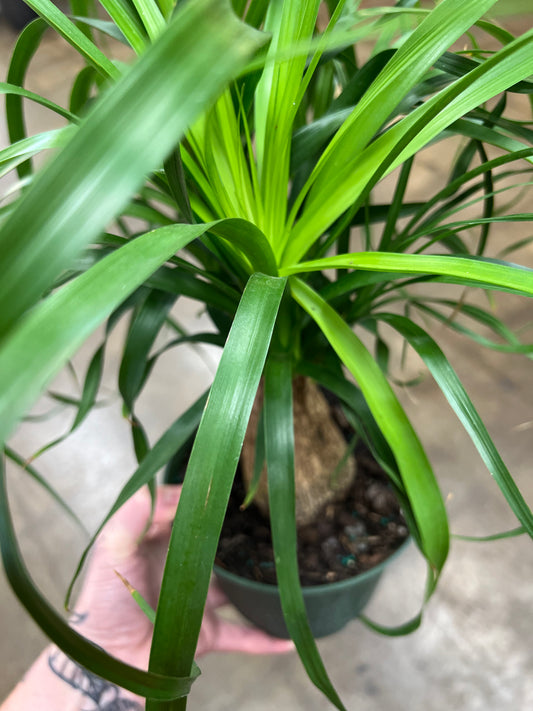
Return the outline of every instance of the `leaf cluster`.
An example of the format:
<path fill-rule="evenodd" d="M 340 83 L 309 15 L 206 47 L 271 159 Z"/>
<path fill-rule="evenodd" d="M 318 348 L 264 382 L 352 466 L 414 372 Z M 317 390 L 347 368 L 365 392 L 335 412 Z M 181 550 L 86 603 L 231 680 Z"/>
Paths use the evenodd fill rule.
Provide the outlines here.
<path fill-rule="evenodd" d="M 194 444 L 172 537 L 155 625 L 149 673 L 126 669 L 77 638 L 39 596 L 20 559 L 4 489 L 0 536 L 7 573 L 32 615 L 55 640 L 92 670 L 148 697 L 147 709 L 181 709 L 194 674 L 193 659 L 218 537 L 259 379 L 265 376 L 264 450 L 268 471 L 274 544 L 285 619 L 310 678 L 338 708 L 343 708 L 323 666 L 307 623 L 296 567 L 291 382 L 295 374 L 308 376 L 338 396 L 349 420 L 390 476 L 415 540 L 428 565 L 427 601 L 435 588 L 448 553 L 449 533 L 445 505 L 428 458 L 392 387 L 391 333 L 420 356 L 474 443 L 525 532 L 533 535 L 533 516 L 450 363 L 430 333 L 435 322 L 496 350 L 532 357 L 533 344 L 524 342 L 495 314 L 492 295 L 496 291 L 533 296 L 533 271 L 503 259 L 528 244 L 529 238 L 510 240 L 499 253 L 493 243 L 497 224 L 530 222 L 533 214 L 520 211 L 519 195 L 530 188 L 533 153 L 531 122 L 516 120 L 506 106 L 517 97 L 527 107 L 533 92 L 533 29 L 516 38 L 484 15 L 497 5 L 496 0 L 442 0 L 431 8 L 411 0 L 371 9 L 356 1 L 190 0 L 176 4 L 167 0 L 103 0 L 97 8 L 75 2 L 70 18 L 47 0 L 27 0 L 40 17 L 20 34 L 1 93 L 5 94 L 10 145 L 0 150 L 0 175 L 15 176 L 0 211 L 0 439 L 3 443 L 56 373 L 100 324 L 106 323 L 103 336 L 86 372 L 71 430 L 78 428 L 97 401 L 108 337 L 123 316 L 129 319 L 117 380 L 139 465 L 103 522 L 141 486 L 154 483 L 158 469 Z M 159 357 L 170 348 L 204 342 L 224 348 L 208 400 L 204 395 L 152 446 L 136 414 L 136 403 Z M 84 66 L 74 80 L 67 108 L 24 88 L 29 65 L 49 25 L 84 58 Z M 424 156 L 451 155 L 448 180 L 423 196 L 413 197 L 413 184 Z M 187 334 L 176 320 L 181 296 L 201 302 L 214 325 L 211 333 Z M 28 137 L 23 114 L 28 101 L 43 105 L 63 121 L 58 129 Z M 55 153 L 44 169 L 35 171 L 32 159 L 47 150 Z M 130 63 L 118 62 L 107 48 L 125 44 Z M 398 631 L 410 631 L 420 624 L 422 613 Z M 8 457 L 23 466 L 20 455 L 5 446 Z M 454 50 L 468 37 L 468 50 Z"/>

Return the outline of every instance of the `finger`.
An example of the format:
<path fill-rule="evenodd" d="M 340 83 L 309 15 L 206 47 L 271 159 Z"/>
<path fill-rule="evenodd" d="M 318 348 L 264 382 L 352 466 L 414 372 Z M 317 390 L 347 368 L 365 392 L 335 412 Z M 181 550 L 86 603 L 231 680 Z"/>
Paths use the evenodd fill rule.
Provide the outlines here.
<path fill-rule="evenodd" d="M 147 487 L 143 487 L 130 498 L 109 521 L 104 530 L 98 543 L 108 550 L 115 550 L 121 558 L 134 553 L 137 548 L 139 539 L 144 532 L 150 516 L 151 506 L 151 498 Z M 147 535 L 152 538 L 161 535 L 168 535 L 170 525 L 174 518 L 181 491 L 181 486 L 169 486 L 158 487 L 155 509 L 151 525 Z"/>
<path fill-rule="evenodd" d="M 137 540 L 144 530 L 150 514 L 151 501 L 148 489 L 144 487 L 138 491 L 117 511 L 106 525 L 97 542 L 97 549 L 103 548 L 109 552 L 117 551 L 121 558 L 134 553 L 137 547 Z"/>
<path fill-rule="evenodd" d="M 146 533 L 147 537 L 151 538 L 159 536 L 165 536 L 169 534 L 170 528 L 174 520 L 181 492 L 181 486 L 175 485 L 163 485 L 158 487 L 155 508 L 151 524 L 149 529 Z"/>
<path fill-rule="evenodd" d="M 214 610 L 220 607 L 229 603 L 228 599 L 215 580 L 213 580 L 210 585 L 208 592 L 206 603 L 207 608 Z"/>
<path fill-rule="evenodd" d="M 237 652 L 256 655 L 271 654 L 285 654 L 294 650 L 294 643 L 290 640 L 275 638 L 256 628 L 243 626 L 243 625 L 229 622 L 225 620 L 219 620 L 216 638 L 213 641 L 211 649 L 214 651 Z"/>

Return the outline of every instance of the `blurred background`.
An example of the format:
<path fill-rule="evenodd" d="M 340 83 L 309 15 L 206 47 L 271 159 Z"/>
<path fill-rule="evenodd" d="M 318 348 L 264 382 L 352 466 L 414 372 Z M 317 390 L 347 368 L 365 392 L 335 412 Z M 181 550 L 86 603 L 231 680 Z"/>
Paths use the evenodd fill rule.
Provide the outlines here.
<path fill-rule="evenodd" d="M 527 711 L 533 708 L 533 544 L 522 537 L 489 543 L 454 542 L 438 593 L 429 605 L 422 628 L 409 637 L 390 639 L 378 636 L 356 620 L 338 634 L 320 641 L 319 646 L 331 678 L 348 708 L 360 711 L 450 711 Z M 398 376 L 405 380 L 422 374 L 420 385 L 397 390 L 428 452 L 447 502 L 454 534 L 487 535 L 515 527 L 516 523 L 505 501 L 446 402 L 414 356 L 409 358 L 403 372 L 399 368 L 401 346 L 397 344 Z M 101 407 L 94 410 L 81 428 L 71 437 L 39 458 L 36 465 L 92 531 L 96 526 L 135 467 L 129 425 L 124 420 L 114 386 L 121 341 L 119 327 L 108 352 Z M 433 333 L 460 376 L 525 497 L 533 506 L 533 368 L 530 360 L 482 349 L 444 329 Z M 191 709 L 263 711 L 274 707 L 315 711 L 328 705 L 310 684 L 295 654 L 279 659 L 216 654 L 201 660 L 202 676 L 193 689 Z M 10 500 L 27 565 L 42 590 L 59 606 L 86 539 L 26 474 L 11 467 L 9 478 Z M 211 383 L 218 356 L 216 350 L 183 347 L 162 356 L 149 386 L 140 398 L 137 412 L 152 441 Z M 0 574 L 0 700 L 5 697 L 47 642 L 11 592 L 5 578 Z M 412 545 L 387 571 L 367 614 L 383 624 L 400 624 L 418 611 L 423 593 L 425 566 Z M 32 66 L 27 87 L 61 104 L 66 98 L 67 77 L 79 69 L 79 59 L 62 39 L 49 31 Z M 54 411 L 46 420 L 24 423 L 13 437 L 11 446 L 26 457 L 67 430 L 73 418 L 68 408 L 56 410 L 53 401 L 44 398 L 33 410 L 34 416 Z M 4 81 L 18 27 L 26 21 L 19 0 L 0 0 L 0 81 Z M 449 167 L 438 148 L 423 153 L 410 189 L 414 200 L 423 200 L 428 187 L 437 184 Z M 533 308 L 530 301 L 506 296 L 496 298 L 495 308 L 511 327 L 521 328 L 523 340 L 532 341 Z M 192 332 L 210 327 L 194 302 L 180 299 L 179 320 Z M 54 127 L 54 115 L 39 107 L 27 106 L 29 133 Z M 74 358 L 75 371 L 82 375 L 100 339 L 97 333 Z M 53 391 L 79 393 L 75 377 L 66 371 L 52 384 Z M 512 16 L 504 21 L 516 33 L 532 27 L 533 15 Z M 495 252 L 509 243 L 511 227 L 504 225 L 493 237 Z M 516 260 L 533 268 L 533 249 L 531 245 L 516 255 Z M 513 225 L 513 240 L 531 236 L 531 224 Z M 0 146 L 8 145 L 4 114 L 0 115 Z M 516 111 L 527 116 L 527 104 L 518 97 Z"/>

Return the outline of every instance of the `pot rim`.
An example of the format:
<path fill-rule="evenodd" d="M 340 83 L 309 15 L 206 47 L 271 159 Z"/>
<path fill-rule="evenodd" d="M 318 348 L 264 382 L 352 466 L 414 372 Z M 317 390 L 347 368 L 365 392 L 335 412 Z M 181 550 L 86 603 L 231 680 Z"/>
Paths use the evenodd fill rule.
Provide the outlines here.
<path fill-rule="evenodd" d="M 412 537 L 409 534 L 403 543 L 392 553 L 385 559 L 372 568 L 366 571 L 345 580 L 315 585 L 302 586 L 302 590 L 306 596 L 320 595 L 327 590 L 340 590 L 353 587 L 380 574 L 386 566 L 408 548 L 412 541 Z M 249 579 L 232 572 L 215 564 L 212 571 L 219 576 L 233 582 L 239 582 L 242 586 L 265 592 L 269 591 L 274 592 L 278 590 L 278 586 Z"/>

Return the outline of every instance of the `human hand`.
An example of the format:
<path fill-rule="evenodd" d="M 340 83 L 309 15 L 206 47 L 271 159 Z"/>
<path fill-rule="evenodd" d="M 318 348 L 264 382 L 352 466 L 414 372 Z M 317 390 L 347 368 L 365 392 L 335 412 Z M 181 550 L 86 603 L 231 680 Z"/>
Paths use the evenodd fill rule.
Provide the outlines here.
<path fill-rule="evenodd" d="M 139 540 L 149 519 L 150 498 L 146 489 L 141 490 L 122 507 L 106 526 L 96 543 L 81 595 L 76 606 L 77 612 L 72 622 L 78 625 L 80 631 L 112 654 L 133 665 L 147 667 L 152 634 L 152 625 L 133 599 L 116 572 L 126 579 L 155 609 L 158 598 L 171 529 L 181 490 L 180 486 L 168 485 L 158 489 L 153 520 L 146 534 Z M 230 622 L 219 617 L 216 609 L 228 602 L 216 584 L 212 584 L 208 594 L 197 650 L 197 656 L 213 651 L 233 651 L 251 654 L 283 653 L 293 649 L 292 642 L 273 638 L 258 629 Z"/>
<path fill-rule="evenodd" d="M 84 635 L 122 661 L 141 668 L 147 668 L 152 636 L 152 624 L 140 609 L 115 571 L 136 588 L 152 607 L 156 608 L 172 524 L 180 494 L 180 486 L 163 486 L 158 489 L 153 520 L 146 534 L 139 540 L 149 520 L 150 498 L 147 490 L 141 490 L 122 507 L 106 526 L 95 545 L 83 587 L 71 622 Z M 59 708 L 78 710 L 86 709 L 87 699 L 93 702 L 91 708 L 117 708 L 139 711 L 145 706 L 143 700 L 109 682 L 105 682 L 76 664 L 54 647 L 46 649 L 1 707 L 1 711 L 18 711 L 35 707 L 43 711 L 54 711 Z M 252 654 L 283 653 L 294 648 L 291 642 L 272 638 L 262 631 L 218 618 L 216 609 L 227 602 L 217 585 L 211 585 L 208 595 L 197 650 L 198 656 L 211 651 L 234 651 Z"/>

